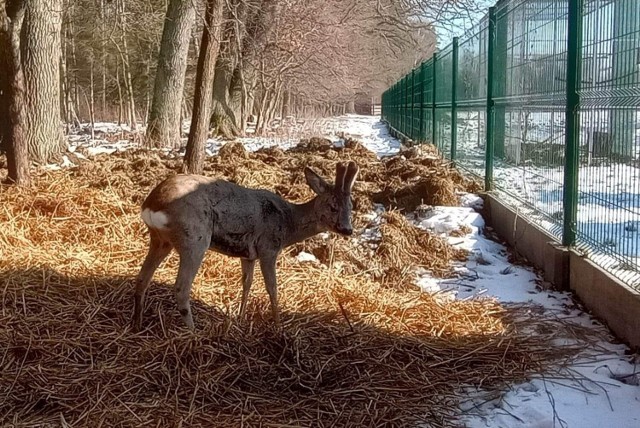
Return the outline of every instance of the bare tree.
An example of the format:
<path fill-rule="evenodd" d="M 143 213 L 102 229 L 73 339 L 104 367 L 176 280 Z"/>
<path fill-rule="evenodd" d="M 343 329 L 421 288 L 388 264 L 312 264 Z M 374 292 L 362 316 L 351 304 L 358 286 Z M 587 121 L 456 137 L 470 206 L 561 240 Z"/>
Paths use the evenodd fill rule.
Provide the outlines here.
<path fill-rule="evenodd" d="M 255 98 L 254 112 L 257 116 L 256 132 L 264 133 L 274 118 L 286 109 L 305 115 L 332 115 L 354 110 L 354 102 L 357 97 L 378 95 L 392 82 L 432 53 L 435 48 L 435 37 L 430 23 L 421 23 L 400 8 L 384 9 L 385 15 L 376 8 L 381 3 L 371 0 L 322 1 L 318 0 L 288 0 L 286 8 L 281 8 L 270 21 L 270 32 L 260 34 L 265 40 L 264 47 L 259 49 L 254 59 L 244 50 L 242 60 L 255 70 L 254 85 L 247 77 L 248 99 Z"/>
<path fill-rule="evenodd" d="M 24 103 L 24 78 L 20 58 L 20 32 L 24 11 L 24 1 L 15 1 L 9 4 L 4 0 L 0 0 L 0 140 L 5 146 L 7 154 L 8 168 L 8 182 L 25 186 L 30 183 L 29 164 L 29 157 L 25 129 L 26 121 Z"/>
<path fill-rule="evenodd" d="M 121 28 L 121 42 L 122 48 L 119 48 L 119 52 L 123 67 L 123 74 L 127 96 L 128 115 L 128 122 L 130 127 L 134 132 L 137 128 L 136 109 L 132 75 L 130 62 L 130 54 L 127 39 L 127 18 L 125 0 L 118 0 L 117 19 Z"/>
<path fill-rule="evenodd" d="M 163 147 L 175 145 L 180 140 L 180 117 L 189 44 L 196 11 L 195 0 L 170 0 L 165 20 L 155 80 L 154 94 L 150 112 L 146 137 L 148 145 L 154 147 Z"/>
<path fill-rule="evenodd" d="M 228 138 L 238 135 L 241 131 L 236 125 L 236 113 L 230 107 L 230 89 L 234 71 L 236 68 L 241 55 L 242 44 L 245 36 L 247 23 L 252 21 L 259 12 L 261 0 L 231 0 L 225 14 L 225 23 L 222 36 L 223 40 L 216 64 L 213 88 L 213 101 L 212 122 L 220 134 Z"/>
<path fill-rule="evenodd" d="M 259 119 L 258 132 L 269 132 L 274 118 L 285 115 L 326 115 L 353 111 L 354 101 L 374 97 L 432 52 L 436 41 L 432 25 L 470 14 L 474 5 L 483 0 L 224 0 L 221 6 L 224 13 L 212 88 L 211 122 L 217 132 L 229 138 L 244 133 L 249 116 Z M 174 146 L 179 142 L 181 121 L 191 115 L 200 101 L 195 100 L 199 56 L 202 22 L 196 18 L 205 15 L 202 0 L 55 0 L 54 5 L 64 2 L 64 39 L 61 64 L 64 117 L 65 122 L 122 121 L 134 125 L 138 117 L 148 124 L 147 141 L 150 146 Z M 42 0 L 24 0 L 25 5 L 46 2 Z M 37 93 L 27 88 L 29 97 Z"/>
<path fill-rule="evenodd" d="M 202 173 L 204 157 L 204 147 L 208 134 L 211 112 L 213 84 L 216 60 L 219 52 L 223 10 L 223 0 L 207 0 L 205 16 L 205 24 L 203 30 L 197 69 L 194 99 L 194 106 L 184 162 L 183 171 L 196 174 Z"/>
<path fill-rule="evenodd" d="M 31 159 L 40 162 L 47 162 L 54 156 L 64 151 L 66 147 L 62 136 L 60 102 L 60 65 L 61 47 L 60 42 L 62 15 L 62 0 L 25 0 L 24 5 L 24 17 L 20 34 L 20 56 L 25 85 L 24 98 L 24 109 L 26 120 L 25 134 Z"/>

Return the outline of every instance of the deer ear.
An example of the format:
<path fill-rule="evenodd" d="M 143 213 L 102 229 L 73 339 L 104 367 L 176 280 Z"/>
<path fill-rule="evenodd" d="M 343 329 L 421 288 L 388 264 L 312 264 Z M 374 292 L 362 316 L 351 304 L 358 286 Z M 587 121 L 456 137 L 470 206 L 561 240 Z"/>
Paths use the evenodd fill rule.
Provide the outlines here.
<path fill-rule="evenodd" d="M 305 167 L 304 172 L 307 183 L 314 192 L 319 195 L 330 191 L 331 187 L 324 179 L 311 169 L 309 167 Z"/>
<path fill-rule="evenodd" d="M 359 171 L 359 168 L 355 162 L 351 161 L 347 166 L 344 181 L 344 187 L 345 191 L 349 193 L 352 189 Z"/>
<path fill-rule="evenodd" d="M 345 179 L 345 175 L 347 171 L 347 166 L 339 162 L 336 166 L 335 190 L 340 193 L 345 191 L 344 185 Z"/>

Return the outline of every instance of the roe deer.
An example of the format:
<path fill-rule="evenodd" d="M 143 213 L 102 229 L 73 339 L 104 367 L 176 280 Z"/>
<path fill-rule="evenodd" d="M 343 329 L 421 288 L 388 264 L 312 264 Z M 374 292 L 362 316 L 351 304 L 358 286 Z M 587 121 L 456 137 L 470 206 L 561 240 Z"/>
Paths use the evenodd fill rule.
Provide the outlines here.
<path fill-rule="evenodd" d="M 307 183 L 317 196 L 309 202 L 299 205 L 290 203 L 278 195 L 265 190 L 249 189 L 224 180 L 195 175 L 177 175 L 167 178 L 153 189 L 142 205 L 142 218 L 150 231 L 150 247 L 136 281 L 133 323 L 136 330 L 141 330 L 145 294 L 155 271 L 174 247 L 179 255 L 179 266 L 175 287 L 178 311 L 188 328 L 194 328 L 190 304 L 190 292 L 193 281 L 208 248 L 229 256 L 241 258 L 242 278 L 242 294 L 239 316 L 244 316 L 248 294 L 253 280 L 255 261 L 259 262 L 270 300 L 273 317 L 277 326 L 280 322 L 277 298 L 276 261 L 281 249 L 328 230 L 343 235 L 352 235 L 351 212 L 352 208 L 351 193 L 359 168 L 354 162 L 337 165 L 335 186 L 330 184 L 307 166 L 304 171 Z"/>

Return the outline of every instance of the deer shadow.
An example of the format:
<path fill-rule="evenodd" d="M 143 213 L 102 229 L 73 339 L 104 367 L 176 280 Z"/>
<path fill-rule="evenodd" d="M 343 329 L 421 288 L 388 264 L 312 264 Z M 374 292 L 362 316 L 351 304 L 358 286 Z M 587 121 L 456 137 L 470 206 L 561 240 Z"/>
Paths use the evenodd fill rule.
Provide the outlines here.
<path fill-rule="evenodd" d="M 143 331 L 135 333 L 130 325 L 133 306 L 133 278 L 113 276 L 72 277 L 43 267 L 29 270 L 0 270 L 2 309 L 0 328 L 0 357 L 3 367 L 0 383 L 0 424 L 47 425 L 100 426 L 225 426 L 287 424 L 298 426 L 406 426 L 420 422 L 440 426 L 453 425 L 459 412 L 455 396 L 462 387 L 498 388 L 525 375 L 512 374 L 536 356 L 502 335 L 479 335 L 461 338 L 436 337 L 426 332 L 399 334 L 361 321 L 358 316 L 324 311 L 282 312 L 282 330 L 274 328 L 266 303 L 260 308 L 249 305 L 245 319 L 237 319 L 226 311 L 192 298 L 196 329 L 193 333 L 184 328 L 177 310 L 172 286 L 153 286 L 148 291 Z M 478 348 L 492 349 L 503 361 L 468 358 Z"/>

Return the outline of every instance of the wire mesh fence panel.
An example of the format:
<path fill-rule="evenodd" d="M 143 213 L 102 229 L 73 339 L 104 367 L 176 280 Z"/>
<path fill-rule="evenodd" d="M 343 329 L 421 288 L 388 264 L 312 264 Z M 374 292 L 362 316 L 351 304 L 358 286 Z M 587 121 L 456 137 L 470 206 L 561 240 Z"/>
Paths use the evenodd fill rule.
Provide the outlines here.
<path fill-rule="evenodd" d="M 435 93 L 435 113 L 434 117 L 435 121 L 435 144 L 441 152 L 444 157 L 450 158 L 451 150 L 451 111 L 453 95 L 452 93 L 453 69 L 453 46 L 450 44 L 437 54 L 435 65 L 435 76 L 436 80 Z"/>
<path fill-rule="evenodd" d="M 484 177 L 485 171 L 486 117 L 487 91 L 488 29 L 488 15 L 482 21 L 465 35 L 459 43 L 459 63 L 457 75 L 453 77 L 457 79 L 456 97 L 457 109 L 457 147 L 455 160 L 457 166 L 479 177 Z"/>
<path fill-rule="evenodd" d="M 400 101 L 401 105 L 400 110 L 400 132 L 406 135 L 407 130 L 408 112 L 408 104 L 407 100 L 408 96 L 407 85 L 408 76 L 406 76 L 401 80 L 400 87 Z"/>
<path fill-rule="evenodd" d="M 382 94 L 382 117 L 393 129 L 414 140 L 423 141 L 430 140 L 431 132 L 433 93 L 432 83 L 433 77 L 433 58 L 422 64 L 404 77 Z"/>
<path fill-rule="evenodd" d="M 591 259 L 627 283 L 640 289 L 640 0 L 498 0 L 497 4 L 475 27 L 389 89 L 383 98 L 385 118 L 394 129 L 406 130 L 416 139 L 434 143 L 446 158 L 453 154 L 457 166 L 480 177 L 485 176 L 485 186 L 516 207 L 518 211 L 568 245 L 582 248 Z"/>
<path fill-rule="evenodd" d="M 451 114 L 450 109 L 440 108 L 436 108 L 435 111 L 436 135 L 436 145 L 444 158 L 450 159 L 451 151 Z"/>
<path fill-rule="evenodd" d="M 419 140 L 421 129 L 421 115 L 422 93 L 422 80 L 421 69 L 418 68 L 413 70 L 411 74 L 411 104 L 412 106 L 410 127 L 408 135 L 412 140 Z"/>
<path fill-rule="evenodd" d="M 434 59 L 432 58 L 423 64 L 423 81 L 422 85 L 423 103 L 422 117 L 423 121 L 423 141 L 428 141 L 432 143 L 433 133 L 433 122 L 432 107 L 434 100 L 433 82 L 434 72 Z"/>
<path fill-rule="evenodd" d="M 496 10 L 494 68 L 495 123 L 494 136 L 494 166 L 495 188 L 526 210 L 532 220 L 546 228 L 557 237 L 562 237 L 564 155 L 564 124 L 566 96 L 565 91 L 568 1 L 550 0 L 523 0 L 499 2 Z"/>
<path fill-rule="evenodd" d="M 577 230 L 578 245 L 590 253 L 592 259 L 629 283 L 640 285 L 640 169 L 638 163 L 640 152 L 640 3 L 636 0 L 585 0 L 583 17 L 581 85 L 579 194 Z"/>

